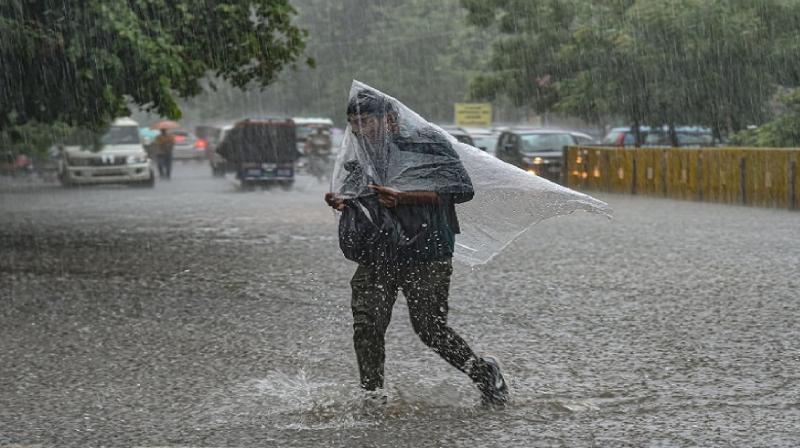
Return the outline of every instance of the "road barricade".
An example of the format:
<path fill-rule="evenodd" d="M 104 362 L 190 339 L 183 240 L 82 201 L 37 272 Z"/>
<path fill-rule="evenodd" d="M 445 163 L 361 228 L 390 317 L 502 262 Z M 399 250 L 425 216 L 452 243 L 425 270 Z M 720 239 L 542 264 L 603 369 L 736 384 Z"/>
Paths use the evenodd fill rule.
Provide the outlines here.
<path fill-rule="evenodd" d="M 571 146 L 564 149 L 563 177 L 567 186 L 572 188 L 622 193 L 651 195 L 682 199 L 794 209 L 800 208 L 800 168 L 800 149 L 722 148 L 631 148 L 580 146 Z"/>

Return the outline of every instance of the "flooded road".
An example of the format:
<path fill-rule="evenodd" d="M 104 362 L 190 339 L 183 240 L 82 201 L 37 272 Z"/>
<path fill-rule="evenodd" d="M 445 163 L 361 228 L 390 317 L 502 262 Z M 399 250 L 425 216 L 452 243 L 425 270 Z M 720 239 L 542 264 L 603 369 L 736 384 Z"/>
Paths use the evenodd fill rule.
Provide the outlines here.
<path fill-rule="evenodd" d="M 456 264 L 450 303 L 451 325 L 480 353 L 493 353 L 503 362 L 513 401 L 507 409 L 492 412 L 478 407 L 478 392 L 466 378 L 425 347 L 412 332 L 404 300 L 399 299 L 387 337 L 387 406 L 367 406 L 358 392 L 350 313 L 349 280 L 356 266 L 339 255 L 333 213 L 322 204 L 325 187 L 308 178 L 299 179 L 295 191 L 236 191 L 230 179 L 212 178 L 206 165 L 177 165 L 172 182 L 159 182 L 154 189 L 111 187 L 64 189 L 56 186 L 0 185 L 0 447 L 24 445 L 59 446 L 510 447 L 557 446 L 796 446 L 800 440 L 800 212 L 601 195 L 615 210 L 615 220 L 580 214 L 543 222 L 489 264 L 474 270 Z"/>

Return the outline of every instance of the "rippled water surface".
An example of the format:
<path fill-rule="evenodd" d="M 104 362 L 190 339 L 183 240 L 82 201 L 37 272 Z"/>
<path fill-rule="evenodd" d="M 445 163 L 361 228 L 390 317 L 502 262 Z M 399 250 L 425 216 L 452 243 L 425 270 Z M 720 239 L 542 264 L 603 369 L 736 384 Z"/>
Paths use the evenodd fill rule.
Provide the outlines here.
<path fill-rule="evenodd" d="M 477 392 L 465 377 L 428 350 L 413 334 L 403 299 L 399 300 L 387 336 L 387 406 L 373 406 L 358 393 L 349 304 L 349 279 L 355 267 L 338 252 L 334 217 L 320 199 L 325 187 L 302 177 L 294 192 L 269 191 L 237 192 L 229 179 L 213 179 L 203 165 L 181 165 L 170 183 L 160 183 L 153 189 L 103 187 L 63 190 L 56 186 L 0 184 L 0 348 L 0 446 L 452 446 L 456 447 L 607 446 L 797 446 L 800 439 L 800 238 L 800 214 L 785 211 L 601 195 L 616 210 L 615 220 L 580 214 L 543 222 L 489 264 L 474 270 L 457 265 L 451 293 L 451 323 L 479 353 L 493 353 L 502 360 L 514 400 L 506 410 L 480 409 Z"/>

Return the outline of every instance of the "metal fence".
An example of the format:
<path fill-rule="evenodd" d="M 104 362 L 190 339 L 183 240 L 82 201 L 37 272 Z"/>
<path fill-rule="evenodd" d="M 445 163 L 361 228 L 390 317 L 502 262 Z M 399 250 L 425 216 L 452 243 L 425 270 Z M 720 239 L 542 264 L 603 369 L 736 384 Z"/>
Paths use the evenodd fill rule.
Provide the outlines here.
<path fill-rule="evenodd" d="M 568 187 L 622 193 L 651 195 L 682 199 L 796 209 L 800 192 L 800 172 L 797 165 L 800 158 L 800 149 L 708 148 L 629 148 L 574 146 L 564 149 L 563 179 Z"/>

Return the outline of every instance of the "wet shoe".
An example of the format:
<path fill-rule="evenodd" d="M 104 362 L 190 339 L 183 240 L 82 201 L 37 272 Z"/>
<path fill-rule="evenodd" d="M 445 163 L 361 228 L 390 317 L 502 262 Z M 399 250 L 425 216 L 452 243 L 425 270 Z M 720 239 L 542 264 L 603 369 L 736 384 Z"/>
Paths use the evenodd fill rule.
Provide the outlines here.
<path fill-rule="evenodd" d="M 360 402 L 356 404 L 358 413 L 365 417 L 379 417 L 385 414 L 388 404 L 388 398 L 385 392 L 379 390 L 377 391 L 365 391 L 365 392 Z"/>
<path fill-rule="evenodd" d="M 482 394 L 482 404 L 486 406 L 495 406 L 502 407 L 507 403 L 509 394 L 507 385 L 501 372 L 498 361 L 495 358 L 487 356 L 480 359 L 482 365 L 483 375 L 477 383 L 478 387 Z"/>
<path fill-rule="evenodd" d="M 386 406 L 388 402 L 388 397 L 387 393 L 383 390 L 379 389 L 380 390 L 368 391 L 364 391 L 364 405 L 372 407 L 379 407 Z"/>

